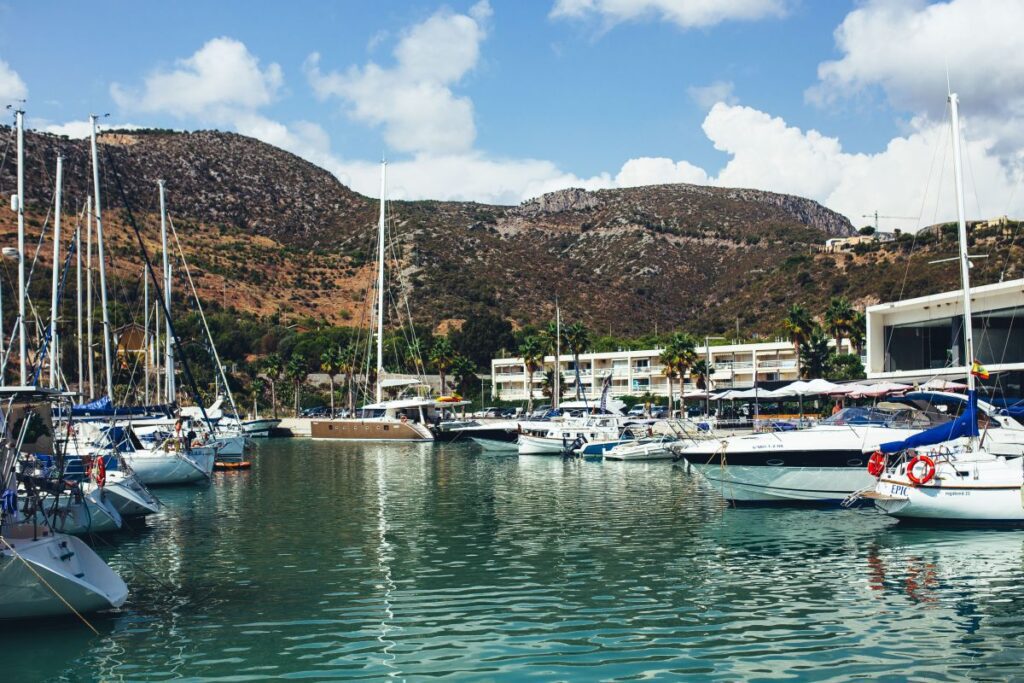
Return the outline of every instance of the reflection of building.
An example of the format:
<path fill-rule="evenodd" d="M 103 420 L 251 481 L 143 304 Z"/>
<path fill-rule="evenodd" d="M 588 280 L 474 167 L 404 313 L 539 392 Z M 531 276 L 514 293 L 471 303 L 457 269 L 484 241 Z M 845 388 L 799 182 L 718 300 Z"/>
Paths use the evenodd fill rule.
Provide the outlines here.
<path fill-rule="evenodd" d="M 867 312 L 867 356 L 866 371 L 869 378 L 908 379 L 925 379 L 937 376 L 964 377 L 966 372 L 962 336 L 962 290 L 868 307 Z M 990 372 L 1001 371 L 1001 383 L 1007 394 L 1020 395 L 1021 382 L 1024 378 L 1024 320 L 1016 321 L 1016 315 L 1024 315 L 1024 279 L 972 288 L 972 308 L 975 355 Z"/>
<path fill-rule="evenodd" d="M 668 382 L 659 359 L 661 349 L 580 354 L 580 378 L 589 399 L 600 397 L 604 378 L 611 376 L 611 394 L 615 396 L 650 393 L 664 396 L 668 395 Z M 753 387 L 756 355 L 758 382 L 798 380 L 795 348 L 787 340 L 766 343 L 719 345 L 710 347 L 710 361 L 715 370 L 712 376 L 713 389 Z M 521 358 L 492 359 L 492 397 L 510 401 L 525 400 L 527 396 L 527 374 Z M 567 395 L 574 395 L 576 377 L 574 361 L 571 355 L 563 353 L 559 359 Z M 545 370 L 539 370 L 533 376 L 534 396 L 540 398 Z M 698 359 L 707 359 L 707 348 L 700 346 L 695 349 Z M 699 391 L 688 376 L 685 389 L 688 394 Z M 554 355 L 545 357 L 545 369 L 554 366 Z M 674 381 L 674 391 L 679 392 L 678 382 Z"/>

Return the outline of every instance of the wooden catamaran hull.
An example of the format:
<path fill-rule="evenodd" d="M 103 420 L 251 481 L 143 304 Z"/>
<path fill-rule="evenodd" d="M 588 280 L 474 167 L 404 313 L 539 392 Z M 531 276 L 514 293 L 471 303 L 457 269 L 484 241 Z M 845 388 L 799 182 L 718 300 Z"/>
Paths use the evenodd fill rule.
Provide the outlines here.
<path fill-rule="evenodd" d="M 397 420 L 351 419 L 338 419 L 336 420 L 315 420 L 311 422 L 311 435 L 312 439 L 358 441 L 391 441 L 428 442 L 434 440 L 433 434 L 425 426 L 412 422 L 402 422 Z"/>

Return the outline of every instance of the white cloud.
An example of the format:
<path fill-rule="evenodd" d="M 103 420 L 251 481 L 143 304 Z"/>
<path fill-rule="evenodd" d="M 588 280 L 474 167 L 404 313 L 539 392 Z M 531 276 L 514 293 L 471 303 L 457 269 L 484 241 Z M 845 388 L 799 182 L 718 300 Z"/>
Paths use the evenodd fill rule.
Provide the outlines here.
<path fill-rule="evenodd" d="M 91 124 L 89 120 L 76 120 L 60 123 L 55 123 L 45 119 L 30 119 L 26 122 L 31 128 L 55 135 L 63 135 L 73 139 L 80 139 L 89 137 L 91 130 Z M 99 131 L 110 130 L 139 130 L 147 127 L 132 123 L 102 123 L 99 127 Z"/>
<path fill-rule="evenodd" d="M 250 111 L 271 103 L 284 81 L 280 66 L 273 63 L 262 70 L 258 60 L 243 43 L 228 37 L 211 39 L 191 56 L 177 61 L 174 70 L 157 70 L 147 76 L 141 91 L 128 89 L 117 83 L 110 85 L 111 96 L 123 110 L 150 113 L 166 113 L 180 118 L 193 117 L 216 122 L 231 120 L 237 111 Z"/>
<path fill-rule="evenodd" d="M 919 222 L 903 221 L 888 225 L 911 229 L 955 217 L 950 165 L 950 133 L 947 125 L 935 123 L 923 116 L 910 121 L 910 134 L 892 139 L 883 151 L 873 154 L 853 154 L 844 152 L 838 139 L 789 126 L 781 119 L 749 107 L 715 104 L 702 127 L 716 148 L 731 155 L 731 159 L 710 184 L 731 187 L 749 187 L 810 197 L 850 218 L 857 226 L 866 222 L 861 216 L 877 210 L 884 215 L 919 216 Z M 967 213 L 974 218 L 1024 213 L 1024 195 L 1013 190 L 1023 179 L 1020 166 L 1007 165 L 996 152 L 994 138 L 969 138 L 965 143 Z"/>
<path fill-rule="evenodd" d="M 314 53 L 308 58 L 305 69 L 310 84 L 319 98 L 338 97 L 347 103 L 350 116 L 355 120 L 383 127 L 385 140 L 392 149 L 402 152 L 446 154 L 467 152 L 471 149 L 476 135 L 473 105 L 469 98 L 457 96 L 452 90 L 477 64 L 491 9 L 486 0 L 474 6 L 468 14 L 455 14 L 444 9 L 407 31 L 394 50 L 395 66 L 388 68 L 371 62 L 362 67 L 351 67 L 345 71 L 324 73 L 320 69 L 320 54 Z"/>
<path fill-rule="evenodd" d="M 734 83 L 731 81 L 716 81 L 706 86 L 692 86 L 686 89 L 688 94 L 701 108 L 708 109 L 720 102 L 728 104 L 736 104 L 738 101 L 734 94 Z"/>
<path fill-rule="evenodd" d="M 864 92 L 878 88 L 896 109 L 927 115 L 934 120 L 943 120 L 948 69 L 950 88 L 959 94 L 975 131 L 1002 128 L 1000 147 L 1024 144 L 1021 117 L 1024 112 L 1024 61 L 1021 57 L 1020 27 L 1024 25 L 1024 3 L 1001 0 L 957 0 L 927 5 L 921 0 L 872 0 L 848 14 L 835 32 L 836 45 L 842 55 L 838 60 L 822 62 L 817 70 L 820 82 L 806 92 L 809 101 L 826 106 L 844 98 L 862 97 Z M 1017 120 L 1008 127 L 1009 119 Z"/>
<path fill-rule="evenodd" d="M 28 95 L 28 90 L 26 85 L 17 72 L 4 60 L 0 59 L 0 105 L 10 104 L 20 100 L 26 99 Z"/>
<path fill-rule="evenodd" d="M 730 20 L 755 20 L 785 14 L 787 0 L 556 0 L 550 14 L 551 18 L 570 18 L 575 19 L 598 18 L 609 26 L 625 22 L 654 18 L 675 24 L 684 29 L 708 27 Z"/>

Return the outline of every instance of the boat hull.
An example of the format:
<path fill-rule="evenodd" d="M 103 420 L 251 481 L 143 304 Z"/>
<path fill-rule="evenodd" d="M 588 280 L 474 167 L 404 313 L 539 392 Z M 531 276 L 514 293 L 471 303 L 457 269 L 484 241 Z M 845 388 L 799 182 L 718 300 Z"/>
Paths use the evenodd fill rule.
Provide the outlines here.
<path fill-rule="evenodd" d="M 942 461 L 937 462 L 936 476 L 925 485 L 914 485 L 907 477 L 904 469 L 888 472 L 878 481 L 873 498 L 877 507 L 887 514 L 898 519 L 961 524 L 982 523 L 1024 524 L 1024 476 L 1021 459 L 996 457 L 982 462 L 958 461 L 953 463 Z"/>
<path fill-rule="evenodd" d="M 47 617 L 72 614 L 62 598 L 80 613 L 119 607 L 125 602 L 129 591 L 123 580 L 82 541 L 72 536 L 56 534 L 34 540 L 29 536 L 20 538 L 16 535 L 4 537 L 14 550 L 2 546 L 0 553 L 0 620 Z M 40 577 L 51 587 L 45 586 Z"/>
<path fill-rule="evenodd" d="M 140 481 L 147 486 L 156 486 L 185 484 L 208 480 L 213 472 L 215 452 L 213 448 L 195 448 L 185 454 L 171 451 L 139 451 L 123 454 L 126 460 Z"/>
<path fill-rule="evenodd" d="M 119 530 L 123 525 L 122 518 L 109 496 L 99 487 L 87 485 L 80 501 L 69 499 L 67 495 L 62 495 L 58 502 L 58 509 L 50 514 L 53 503 L 53 496 L 43 496 L 43 507 L 47 512 L 54 529 L 61 533 L 76 535 L 95 533 L 104 533 Z M 44 523 L 46 517 L 40 512 L 36 514 L 37 522 Z"/>
<path fill-rule="evenodd" d="M 245 434 L 252 438 L 268 438 L 272 430 L 278 427 L 281 421 L 280 419 L 260 419 L 247 421 L 242 423 L 242 428 Z"/>
<path fill-rule="evenodd" d="M 802 467 L 725 465 L 690 462 L 692 468 L 713 488 L 727 500 L 735 502 L 839 504 L 855 491 L 871 486 L 874 480 L 863 467 Z"/>
<path fill-rule="evenodd" d="M 403 422 L 399 420 L 381 419 L 338 419 L 334 420 L 315 420 L 311 422 L 311 435 L 313 439 L 327 440 L 429 442 L 434 440 L 434 436 L 425 426 L 411 421 Z"/>

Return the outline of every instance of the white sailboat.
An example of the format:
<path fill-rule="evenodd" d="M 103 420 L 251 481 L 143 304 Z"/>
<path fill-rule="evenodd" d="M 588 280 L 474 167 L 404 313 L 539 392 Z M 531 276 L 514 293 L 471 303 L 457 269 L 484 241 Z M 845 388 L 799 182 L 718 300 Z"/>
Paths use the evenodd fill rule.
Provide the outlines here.
<path fill-rule="evenodd" d="M 66 615 L 72 612 L 82 613 L 122 606 L 129 591 L 122 579 L 87 545 L 76 537 L 54 531 L 51 518 L 38 516 L 36 512 L 44 506 L 38 493 L 47 480 L 33 478 L 30 474 L 17 475 L 16 466 L 22 453 L 51 453 L 54 446 L 52 421 L 49 408 L 57 399 L 57 392 L 24 387 L 2 387 L 0 391 L 0 401 L 3 405 L 2 422 L 3 446 L 0 454 L 0 620 Z M 19 478 L 28 494 L 17 496 Z"/>
<path fill-rule="evenodd" d="M 947 429 L 934 430 L 902 441 L 881 444 L 871 458 L 879 481 L 867 495 L 885 513 L 898 518 L 963 523 L 1024 523 L 1024 457 L 1002 453 L 992 447 L 991 432 L 979 433 L 976 406 L 975 360 L 971 310 L 970 271 L 964 201 L 958 105 L 957 94 L 950 94 L 954 170 L 956 189 L 960 267 L 963 295 L 962 305 L 968 404 L 962 415 Z"/>

